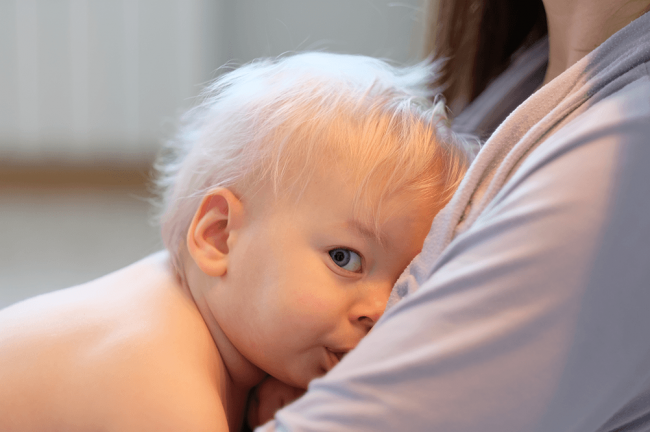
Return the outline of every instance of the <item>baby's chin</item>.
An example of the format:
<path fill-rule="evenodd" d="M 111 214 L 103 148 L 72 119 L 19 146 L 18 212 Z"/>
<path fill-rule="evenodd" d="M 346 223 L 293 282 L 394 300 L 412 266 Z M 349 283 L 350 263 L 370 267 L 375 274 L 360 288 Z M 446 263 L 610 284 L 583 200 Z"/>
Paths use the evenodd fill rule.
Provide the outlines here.
<path fill-rule="evenodd" d="M 286 371 L 286 373 L 271 374 L 272 376 L 286 384 L 300 389 L 306 390 L 309 384 L 313 379 L 318 378 L 324 376 L 327 371 L 321 368 L 315 368 L 315 370 L 301 371 Z"/>
<path fill-rule="evenodd" d="M 290 386 L 306 390 L 310 382 L 314 379 L 320 377 L 315 375 L 311 375 L 308 377 L 303 377 L 299 376 L 291 377 L 293 376 L 281 377 L 277 377 L 277 379 Z M 323 376 L 324 374 L 319 375 Z"/>

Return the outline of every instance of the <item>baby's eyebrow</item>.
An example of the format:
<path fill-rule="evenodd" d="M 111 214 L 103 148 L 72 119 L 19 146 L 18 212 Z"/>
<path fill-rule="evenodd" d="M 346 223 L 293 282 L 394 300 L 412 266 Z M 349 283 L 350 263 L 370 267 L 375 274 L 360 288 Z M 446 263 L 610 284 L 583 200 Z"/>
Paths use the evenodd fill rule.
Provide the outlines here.
<path fill-rule="evenodd" d="M 386 247 L 389 242 L 388 239 L 383 232 L 370 226 L 365 223 L 355 219 L 350 219 L 347 224 L 361 235 L 362 237 L 372 239 L 380 245 Z"/>

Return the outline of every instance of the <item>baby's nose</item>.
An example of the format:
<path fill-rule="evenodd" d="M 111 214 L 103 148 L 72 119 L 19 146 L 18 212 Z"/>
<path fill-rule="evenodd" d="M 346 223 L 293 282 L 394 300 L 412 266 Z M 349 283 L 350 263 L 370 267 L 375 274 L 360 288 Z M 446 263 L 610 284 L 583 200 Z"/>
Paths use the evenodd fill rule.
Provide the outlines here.
<path fill-rule="evenodd" d="M 362 323 L 364 323 L 371 328 L 378 321 L 382 314 L 383 313 L 375 313 L 373 314 L 365 315 L 358 317 L 358 321 Z"/>
<path fill-rule="evenodd" d="M 364 332 L 364 335 L 370 331 L 375 324 L 379 319 L 383 313 L 383 309 L 381 312 L 369 313 L 365 315 L 361 315 L 356 317 L 355 319 L 358 326 L 361 327 Z"/>
<path fill-rule="evenodd" d="M 390 292 L 390 290 L 382 289 L 384 290 L 374 290 L 372 294 L 364 296 L 351 310 L 350 321 L 363 327 L 367 333 L 370 330 L 383 314 L 387 303 Z"/>

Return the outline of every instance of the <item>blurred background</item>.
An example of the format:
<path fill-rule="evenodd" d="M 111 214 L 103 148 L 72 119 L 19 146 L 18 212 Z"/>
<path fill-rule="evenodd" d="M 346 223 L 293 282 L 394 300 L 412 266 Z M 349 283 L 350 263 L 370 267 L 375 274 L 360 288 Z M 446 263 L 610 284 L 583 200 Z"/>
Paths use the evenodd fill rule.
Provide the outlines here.
<path fill-rule="evenodd" d="M 370 55 L 404 63 L 418 61 L 421 55 L 425 0 L 122 0 L 0 0 L 0 308 L 40 293 L 82 283 L 122 267 L 161 248 L 157 225 L 153 224 L 148 185 L 151 165 L 161 143 L 174 132 L 177 118 L 192 102 L 204 84 L 218 75 L 218 67 L 228 62 L 240 64 L 261 56 L 271 56 L 292 51 L 319 50 Z"/>

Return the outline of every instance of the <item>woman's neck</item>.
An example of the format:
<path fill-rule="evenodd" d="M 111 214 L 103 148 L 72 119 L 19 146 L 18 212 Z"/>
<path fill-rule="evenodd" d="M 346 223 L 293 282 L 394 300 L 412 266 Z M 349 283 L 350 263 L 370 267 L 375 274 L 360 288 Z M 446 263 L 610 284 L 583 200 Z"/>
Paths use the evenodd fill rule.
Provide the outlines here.
<path fill-rule="evenodd" d="M 618 31 L 650 9 L 650 0 L 543 0 L 547 18 L 549 34 L 549 63 L 544 81 L 545 85 L 563 72 Z"/>

